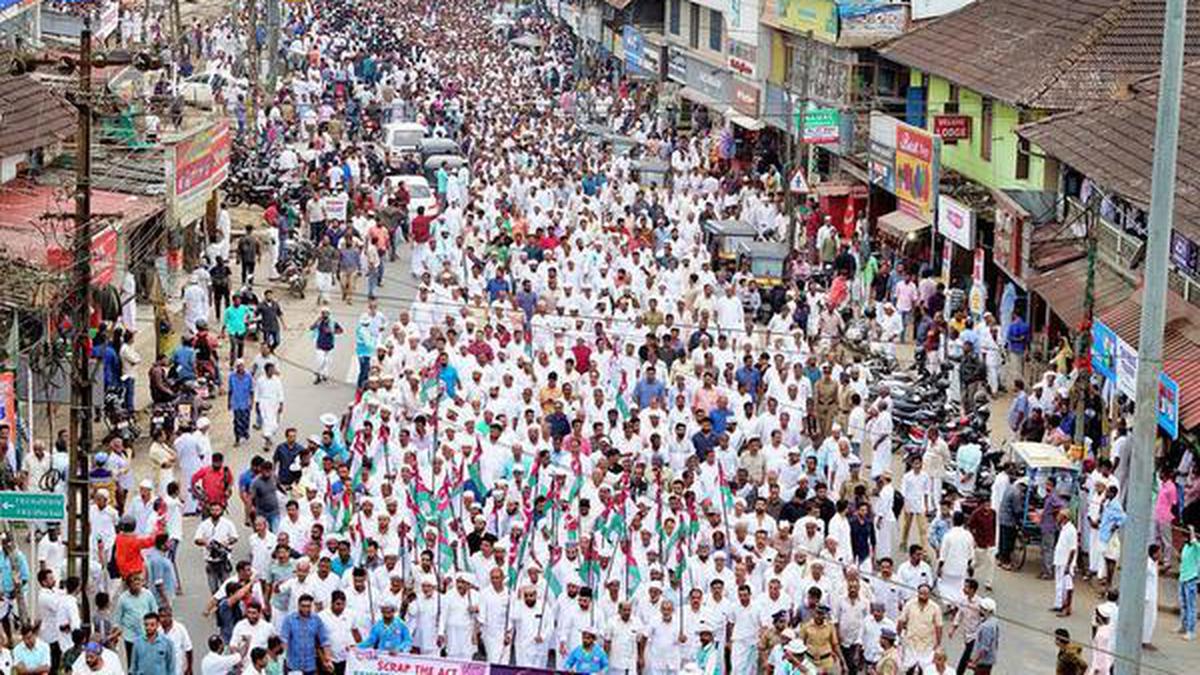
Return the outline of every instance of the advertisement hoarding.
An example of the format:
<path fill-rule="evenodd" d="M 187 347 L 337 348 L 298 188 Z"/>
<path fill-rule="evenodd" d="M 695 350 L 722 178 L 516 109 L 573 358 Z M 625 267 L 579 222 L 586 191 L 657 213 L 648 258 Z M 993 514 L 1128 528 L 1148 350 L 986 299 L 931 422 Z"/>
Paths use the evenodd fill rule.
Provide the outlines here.
<path fill-rule="evenodd" d="M 901 210 L 926 222 L 933 222 L 935 196 L 937 195 L 934 172 L 936 155 L 936 139 L 927 131 L 905 124 L 900 124 L 896 126 L 895 161 L 895 195 L 901 200 Z"/>
<path fill-rule="evenodd" d="M 945 195 L 941 195 L 938 200 L 937 213 L 937 232 L 959 246 L 969 250 L 974 248 L 975 234 L 975 215 L 973 210 L 961 203 Z"/>

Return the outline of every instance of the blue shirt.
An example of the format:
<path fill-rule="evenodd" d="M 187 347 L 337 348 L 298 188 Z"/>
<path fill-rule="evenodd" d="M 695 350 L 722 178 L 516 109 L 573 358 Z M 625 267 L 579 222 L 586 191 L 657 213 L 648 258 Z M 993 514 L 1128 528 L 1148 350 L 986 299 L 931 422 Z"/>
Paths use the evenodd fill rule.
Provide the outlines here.
<path fill-rule="evenodd" d="M 24 554 L 19 551 L 13 551 L 11 557 L 0 550 L 0 590 L 7 594 L 15 590 L 18 583 L 20 588 L 24 588 L 30 577 L 28 562 Z M 14 562 L 19 573 L 20 579 L 15 579 L 13 575 Z"/>
<path fill-rule="evenodd" d="M 634 390 L 634 396 L 640 409 L 646 409 L 650 407 L 651 402 L 655 399 L 665 399 L 666 388 L 662 381 L 658 380 L 651 381 L 644 379 L 638 382 Z"/>
<path fill-rule="evenodd" d="M 709 417 L 712 423 L 713 434 L 718 436 L 725 433 L 727 430 L 729 418 L 733 416 L 733 411 L 726 408 L 715 408 L 709 413 Z"/>
<path fill-rule="evenodd" d="M 356 342 L 356 356 L 371 356 L 375 354 L 376 337 L 373 329 L 370 324 L 364 324 L 360 322 L 355 332 Z"/>
<path fill-rule="evenodd" d="M 1013 319 L 1007 330 L 1006 339 L 1009 351 L 1016 354 L 1023 354 L 1026 348 L 1029 336 L 1029 325 L 1019 316 Z"/>
<path fill-rule="evenodd" d="M 494 301 L 499 297 L 500 293 L 508 293 L 511 289 L 509 282 L 504 278 L 494 278 L 488 281 L 486 288 L 488 295 L 490 301 Z"/>
<path fill-rule="evenodd" d="M 158 549 L 153 548 L 147 550 L 144 555 L 146 568 L 147 587 L 154 590 L 160 582 L 162 595 L 169 598 L 174 597 L 177 587 L 177 583 L 172 562 Z"/>
<path fill-rule="evenodd" d="M 448 364 L 441 368 L 438 377 L 444 385 L 447 398 L 455 398 L 457 388 L 459 385 L 459 377 L 456 369 L 452 366 Z"/>
<path fill-rule="evenodd" d="M 248 372 L 238 373 L 236 370 L 229 375 L 229 386 L 228 399 L 231 410 L 250 410 L 253 402 L 253 376 Z"/>
<path fill-rule="evenodd" d="M 286 616 L 282 623 L 279 634 L 286 646 L 285 658 L 286 670 L 315 671 L 317 667 L 317 646 L 328 647 L 329 643 L 328 629 L 316 615 L 302 616 L 297 612 Z"/>
<path fill-rule="evenodd" d="M 576 647 L 569 653 L 563 667 L 569 672 L 586 673 L 598 673 L 607 671 L 609 663 L 607 655 L 599 645 L 594 645 L 590 650 L 586 650 L 581 646 Z"/>
<path fill-rule="evenodd" d="M 103 366 L 104 384 L 106 388 L 113 388 L 120 385 L 121 377 L 121 364 L 117 352 L 110 343 L 104 343 L 93 348 L 93 356 L 101 360 Z"/>
<path fill-rule="evenodd" d="M 411 633 L 405 623 L 398 618 L 393 618 L 390 624 L 381 619 L 372 626 L 369 635 L 359 644 L 359 648 L 387 651 L 394 651 L 404 653 L 409 651 L 412 645 Z"/>
<path fill-rule="evenodd" d="M 249 307 L 245 305 L 239 305 L 235 306 L 231 305 L 225 309 L 223 319 L 225 330 L 230 334 L 234 336 L 244 336 L 247 331 L 247 319 L 250 313 Z"/>
<path fill-rule="evenodd" d="M 753 401 L 757 401 L 758 397 L 758 391 L 761 380 L 761 375 L 757 368 L 750 366 L 743 366 L 736 371 L 735 376 L 736 381 L 746 387 L 747 392 Z"/>
<path fill-rule="evenodd" d="M 195 371 L 195 363 L 196 353 L 194 348 L 184 345 L 180 345 L 174 352 L 171 359 L 172 364 L 175 366 L 177 377 L 182 380 L 194 380 L 196 376 Z"/>
<path fill-rule="evenodd" d="M 158 633 L 152 641 L 144 637 L 138 637 L 133 646 L 130 664 L 129 675 L 157 675 L 176 672 L 174 645 L 162 633 Z"/>

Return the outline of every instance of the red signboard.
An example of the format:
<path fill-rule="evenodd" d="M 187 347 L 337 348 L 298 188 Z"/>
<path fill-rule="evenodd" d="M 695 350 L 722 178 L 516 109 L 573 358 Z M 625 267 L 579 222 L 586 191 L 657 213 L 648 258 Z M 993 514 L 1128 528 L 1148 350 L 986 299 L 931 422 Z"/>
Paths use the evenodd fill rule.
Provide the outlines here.
<path fill-rule="evenodd" d="M 934 133 L 945 142 L 953 144 L 960 140 L 968 140 L 971 136 L 972 119 L 968 116 L 960 115 L 939 115 L 934 117 Z"/>
<path fill-rule="evenodd" d="M 759 89 L 755 86 L 735 79 L 733 91 L 734 95 L 734 107 L 738 112 L 751 117 L 757 117 L 759 110 Z"/>
<path fill-rule="evenodd" d="M 104 227 L 103 231 L 93 235 L 91 247 L 92 264 L 91 273 L 92 283 L 97 286 L 111 284 L 115 276 L 117 257 L 118 233 L 113 227 Z M 58 247 L 51 247 L 46 252 L 47 262 L 50 267 L 57 269 L 66 269 L 72 267 L 74 259 L 72 250 Z"/>
<path fill-rule="evenodd" d="M 220 122 L 175 146 L 175 199 L 185 199 L 197 191 L 207 188 L 224 179 L 228 169 L 231 141 L 231 136 L 228 122 Z"/>

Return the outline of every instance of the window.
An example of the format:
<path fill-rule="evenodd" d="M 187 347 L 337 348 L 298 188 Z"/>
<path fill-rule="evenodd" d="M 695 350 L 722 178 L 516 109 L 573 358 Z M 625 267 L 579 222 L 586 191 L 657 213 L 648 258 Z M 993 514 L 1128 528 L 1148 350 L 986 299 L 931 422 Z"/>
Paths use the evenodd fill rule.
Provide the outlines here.
<path fill-rule="evenodd" d="M 982 101 L 981 128 L 980 133 L 980 158 L 986 161 L 991 161 L 992 153 L 993 113 L 993 103 L 992 99 L 984 97 Z"/>
<path fill-rule="evenodd" d="M 947 101 L 943 105 L 943 113 L 949 115 L 955 115 L 959 113 L 959 105 L 960 95 L 959 86 L 950 83 Z"/>
<path fill-rule="evenodd" d="M 723 41 L 723 16 L 720 12 L 710 9 L 709 34 L 709 49 L 718 52 L 722 51 Z"/>
<path fill-rule="evenodd" d="M 699 49 L 700 33 L 700 6 L 693 4 L 689 4 L 689 46 L 693 49 Z"/>
<path fill-rule="evenodd" d="M 1016 157 L 1015 178 L 1018 180 L 1027 180 L 1030 176 L 1031 144 L 1027 139 L 1019 137 Z M 1032 121 L 1023 110 L 1018 115 L 1018 124 L 1023 124 Z"/>
<path fill-rule="evenodd" d="M 794 63 L 795 55 L 795 48 L 793 44 L 789 42 L 785 42 L 783 48 L 783 59 L 784 69 L 783 82 L 789 86 L 793 84 L 793 78 L 796 74 L 796 64 Z"/>
<path fill-rule="evenodd" d="M 669 29 L 671 34 L 679 36 L 681 32 L 680 26 L 681 20 L 681 8 L 682 0 L 670 0 L 669 7 Z"/>

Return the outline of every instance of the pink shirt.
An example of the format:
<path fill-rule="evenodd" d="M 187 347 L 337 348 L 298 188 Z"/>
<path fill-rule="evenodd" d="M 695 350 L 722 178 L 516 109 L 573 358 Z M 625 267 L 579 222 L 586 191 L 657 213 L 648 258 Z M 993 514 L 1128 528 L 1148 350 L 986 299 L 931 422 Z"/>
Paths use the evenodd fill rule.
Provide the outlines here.
<path fill-rule="evenodd" d="M 1156 501 L 1154 511 L 1154 517 L 1156 522 L 1161 523 L 1170 523 L 1174 518 L 1173 510 L 1178 500 L 1178 493 L 1176 484 L 1172 481 L 1161 482 Z"/>
<path fill-rule="evenodd" d="M 895 299 L 896 309 L 901 312 L 911 312 L 918 297 L 918 291 L 916 286 L 913 282 L 905 280 L 898 283 L 895 289 Z"/>

